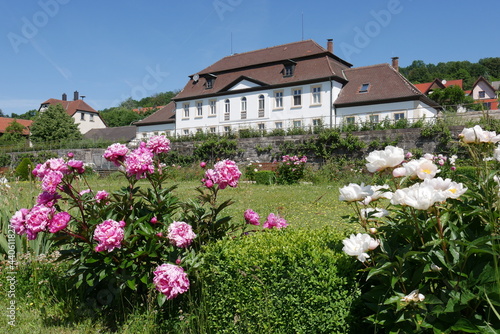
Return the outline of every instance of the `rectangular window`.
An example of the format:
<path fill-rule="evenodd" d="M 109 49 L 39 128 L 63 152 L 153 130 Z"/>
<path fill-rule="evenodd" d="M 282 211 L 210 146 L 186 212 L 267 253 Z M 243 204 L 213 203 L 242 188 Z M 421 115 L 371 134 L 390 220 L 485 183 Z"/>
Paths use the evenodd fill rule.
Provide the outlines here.
<path fill-rule="evenodd" d="M 479 92 L 478 95 L 479 93 L 479 98 L 485 98 L 485 91 L 479 91 Z"/>
<path fill-rule="evenodd" d="M 394 120 L 397 121 L 405 118 L 405 114 L 403 113 L 395 113 L 394 116 Z"/>
<path fill-rule="evenodd" d="M 203 103 L 204 102 L 200 101 L 196 103 L 197 107 L 197 115 L 198 117 L 202 117 L 203 115 Z"/>
<path fill-rule="evenodd" d="M 184 135 L 189 135 L 189 130 L 188 129 L 184 129 L 183 131 Z"/>
<path fill-rule="evenodd" d="M 348 124 L 355 124 L 355 117 L 353 116 L 348 116 L 350 117 L 345 117 L 345 123 Z"/>
<path fill-rule="evenodd" d="M 301 106 L 301 96 L 302 90 L 299 88 L 293 90 L 293 106 Z"/>
<path fill-rule="evenodd" d="M 84 121 L 85 119 L 85 113 L 82 112 L 81 115 L 81 120 Z"/>
<path fill-rule="evenodd" d="M 216 115 L 216 100 L 211 100 L 209 101 L 210 107 L 210 115 Z"/>
<path fill-rule="evenodd" d="M 258 129 L 261 130 L 265 130 L 265 124 L 263 123 L 259 123 L 258 125 Z"/>
<path fill-rule="evenodd" d="M 302 121 L 300 120 L 294 120 L 293 123 L 293 127 L 296 128 L 300 128 L 302 125 Z"/>
<path fill-rule="evenodd" d="M 317 87 L 312 87 L 312 104 L 321 104 L 321 87 L 319 86 L 315 86 Z"/>
<path fill-rule="evenodd" d="M 189 103 L 185 103 L 183 106 L 184 112 L 184 118 L 189 118 Z"/>
<path fill-rule="evenodd" d="M 364 93 L 368 92 L 369 87 L 369 83 L 364 83 L 363 85 L 362 83 L 361 89 L 360 87 L 359 93 Z"/>
<path fill-rule="evenodd" d="M 202 129 L 201 128 L 197 128 L 196 131 L 196 133 L 201 133 L 202 131 Z"/>
<path fill-rule="evenodd" d="M 231 130 L 230 126 L 225 126 L 224 128 L 224 132 L 227 134 L 228 132 L 229 134 Z"/>
<path fill-rule="evenodd" d="M 274 93 L 275 99 L 275 108 L 283 108 L 283 91 L 278 91 Z"/>
<path fill-rule="evenodd" d="M 215 134 L 216 132 L 216 127 L 210 127 L 210 133 Z"/>
<path fill-rule="evenodd" d="M 214 78 L 207 78 L 206 81 L 206 89 L 212 89 L 213 87 Z"/>
<path fill-rule="evenodd" d="M 295 65 L 293 64 L 286 64 L 284 68 L 284 77 L 289 77 L 294 75 L 294 71 Z"/>
<path fill-rule="evenodd" d="M 373 123 L 378 123 L 379 121 L 379 115 L 370 115 L 369 118 L 370 122 Z"/>
<path fill-rule="evenodd" d="M 282 129 L 283 127 L 283 123 L 281 122 L 275 122 L 275 128 L 278 129 Z"/>
<path fill-rule="evenodd" d="M 313 125 L 314 127 L 321 126 L 322 124 L 321 119 L 313 119 Z"/>
<path fill-rule="evenodd" d="M 90 114 L 90 122 L 94 122 L 94 114 Z"/>

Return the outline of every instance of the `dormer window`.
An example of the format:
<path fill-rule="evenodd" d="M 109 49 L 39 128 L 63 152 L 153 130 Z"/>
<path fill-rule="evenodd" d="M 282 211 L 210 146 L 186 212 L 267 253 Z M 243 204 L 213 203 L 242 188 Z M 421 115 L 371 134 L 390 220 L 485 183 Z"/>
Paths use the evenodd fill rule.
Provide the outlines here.
<path fill-rule="evenodd" d="M 214 79 L 212 78 L 207 78 L 206 81 L 206 89 L 212 89 L 213 87 L 213 83 Z"/>
<path fill-rule="evenodd" d="M 292 60 L 288 60 L 284 62 L 283 77 L 290 77 L 294 75 L 295 68 L 296 62 Z"/>
<path fill-rule="evenodd" d="M 294 75 L 294 71 L 295 65 L 293 64 L 286 64 L 284 68 L 284 77 L 290 77 Z"/>
<path fill-rule="evenodd" d="M 205 87 L 205 89 L 212 89 L 214 85 L 214 82 L 216 78 L 216 76 L 212 74 L 209 74 L 205 76 L 206 80 Z"/>
<path fill-rule="evenodd" d="M 370 84 L 368 83 L 364 83 L 363 85 L 362 83 L 360 90 L 359 88 L 359 93 L 364 93 L 368 92 L 368 91 Z"/>

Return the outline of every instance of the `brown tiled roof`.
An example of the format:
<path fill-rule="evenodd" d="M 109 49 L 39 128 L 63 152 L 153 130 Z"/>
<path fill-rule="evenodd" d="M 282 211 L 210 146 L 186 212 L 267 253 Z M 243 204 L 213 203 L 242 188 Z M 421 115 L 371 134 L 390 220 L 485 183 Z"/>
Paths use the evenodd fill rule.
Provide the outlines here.
<path fill-rule="evenodd" d="M 200 79 L 196 81 L 191 78 L 184 88 L 174 99 L 183 100 L 226 93 L 228 89 L 243 79 L 248 79 L 266 86 L 284 86 L 296 83 L 325 79 L 334 77 L 341 82 L 345 81 L 342 71 L 352 65 L 329 52 L 311 40 L 307 40 L 234 55 L 226 57 L 199 72 Z M 289 77 L 283 77 L 284 64 L 288 62 L 295 63 L 294 75 Z M 206 89 L 206 79 L 210 74 L 216 78 L 212 89 Z"/>
<path fill-rule="evenodd" d="M 463 89 L 463 79 L 445 81 L 444 84 L 442 80 L 436 79 L 434 81 L 426 83 L 414 84 L 414 86 L 418 89 L 424 94 L 428 94 L 431 89 L 440 88 L 442 89 L 446 87 L 453 86 L 457 86 Z"/>
<path fill-rule="evenodd" d="M 370 66 L 347 69 L 344 71 L 347 78 L 348 82 L 342 89 L 334 104 L 338 107 L 342 107 L 390 102 L 416 100 L 421 100 L 431 106 L 438 106 L 436 103 L 428 98 L 389 64 L 379 64 Z M 359 93 L 360 89 L 363 84 L 369 84 L 368 91 L 364 93 Z"/>
<path fill-rule="evenodd" d="M 455 80 L 449 80 L 444 83 L 445 87 L 454 86 L 452 85 L 459 86 L 462 90 L 463 88 L 463 79 L 459 79 Z"/>
<path fill-rule="evenodd" d="M 93 139 L 91 140 L 103 139 L 112 141 L 117 142 L 119 141 L 124 142 L 128 142 L 134 139 L 136 135 L 136 126 L 124 126 L 122 127 L 115 127 L 96 129 L 91 129 L 82 136 L 86 139 Z"/>
<path fill-rule="evenodd" d="M 77 110 L 89 112 L 98 113 L 98 112 L 81 99 L 72 101 L 67 101 L 56 99 L 51 98 L 41 104 L 45 104 L 54 105 L 61 104 L 66 111 L 70 116 L 73 116 L 76 112 Z"/>
<path fill-rule="evenodd" d="M 162 124 L 167 123 L 175 123 L 175 104 L 172 100 L 170 103 L 155 112 L 151 115 L 133 124 L 141 126 L 144 125 Z"/>
<path fill-rule="evenodd" d="M 14 121 L 24 126 L 26 128 L 24 129 L 23 130 L 23 135 L 29 135 L 29 131 L 28 127 L 30 127 L 33 122 L 32 120 L 17 119 L 4 117 L 0 117 L 0 133 L 4 133 L 6 132 L 6 128 Z"/>

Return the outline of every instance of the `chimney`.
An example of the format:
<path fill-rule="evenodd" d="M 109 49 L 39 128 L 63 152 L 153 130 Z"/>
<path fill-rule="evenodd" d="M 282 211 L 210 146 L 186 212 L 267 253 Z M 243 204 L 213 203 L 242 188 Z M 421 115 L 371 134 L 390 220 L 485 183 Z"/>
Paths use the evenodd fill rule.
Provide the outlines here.
<path fill-rule="evenodd" d="M 331 53 L 333 53 L 333 39 L 327 39 L 327 50 Z"/>
<path fill-rule="evenodd" d="M 392 57 L 392 66 L 395 70 L 399 72 L 399 57 Z"/>
<path fill-rule="evenodd" d="M 78 100 L 79 99 L 79 95 L 78 91 L 75 91 L 74 94 L 74 101 Z"/>
<path fill-rule="evenodd" d="M 63 93 L 62 95 L 62 99 L 63 101 L 67 101 L 67 97 L 66 93 Z"/>

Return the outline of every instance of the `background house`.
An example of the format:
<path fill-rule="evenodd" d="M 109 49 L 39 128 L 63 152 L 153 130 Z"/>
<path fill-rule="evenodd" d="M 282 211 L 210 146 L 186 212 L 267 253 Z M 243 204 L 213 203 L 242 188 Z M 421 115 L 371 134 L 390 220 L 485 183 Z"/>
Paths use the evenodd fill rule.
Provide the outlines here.
<path fill-rule="evenodd" d="M 353 68 L 351 64 L 333 54 L 333 42 L 330 38 L 325 49 L 312 40 L 303 41 L 227 56 L 201 71 L 189 76 L 189 80 L 185 87 L 174 99 L 176 103 L 176 135 L 187 135 L 200 131 L 215 133 L 225 133 L 251 128 L 262 130 L 269 130 L 294 127 L 306 128 L 318 125 L 335 126 L 355 118 L 376 120 L 375 112 L 380 120 L 386 117 L 396 120 L 402 117 L 421 117 L 425 115 L 432 116 L 436 114 L 435 104 L 398 73 L 397 69 L 386 64 L 373 67 Z M 384 80 L 376 77 L 383 74 Z"/>
<path fill-rule="evenodd" d="M 134 123 L 136 127 L 136 141 L 139 141 L 143 139 L 146 139 L 154 135 L 164 134 L 168 136 L 172 136 L 175 131 L 175 104 L 172 100 L 170 103 L 162 107 L 158 110 L 149 116 L 141 120 Z"/>
<path fill-rule="evenodd" d="M 25 136 L 29 136 L 30 132 L 29 129 L 33 121 L 31 120 L 17 119 L 4 117 L 0 117 L 0 136 L 7 132 L 6 131 L 6 130 L 8 126 L 12 124 L 14 121 L 20 124 L 25 127 L 22 134 Z"/>
<path fill-rule="evenodd" d="M 57 99 L 51 98 L 42 103 L 38 112 L 42 112 L 51 105 L 61 104 L 66 111 L 75 121 L 78 126 L 81 133 L 84 134 L 92 129 L 99 129 L 106 128 L 106 125 L 96 110 L 83 101 L 83 95 L 81 100 L 78 91 L 75 91 L 73 101 L 67 101 L 67 95 L 64 93 L 61 100 Z"/>
<path fill-rule="evenodd" d="M 488 110 L 495 110 L 499 109 L 499 103 L 498 99 L 497 90 L 489 83 L 487 79 L 481 76 L 477 79 L 472 88 L 470 92 L 470 96 L 478 103 L 480 103 Z"/>

